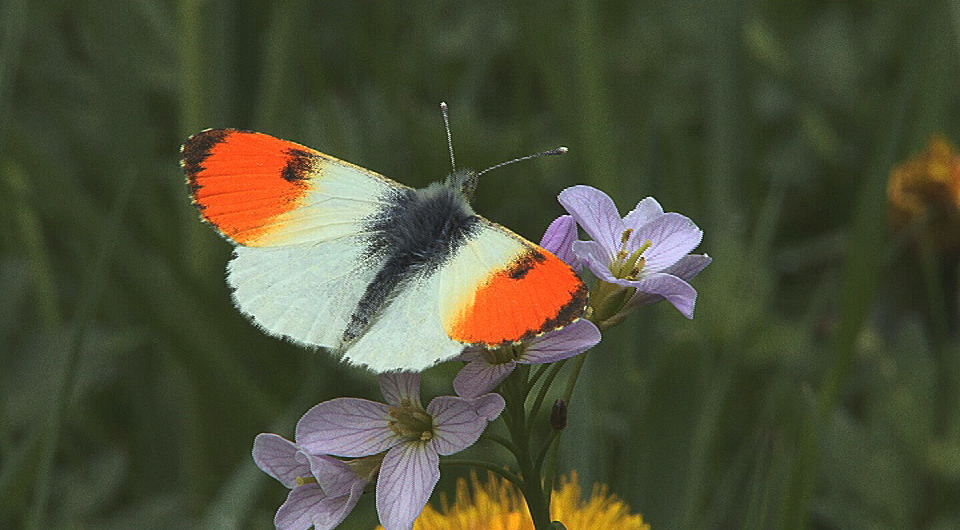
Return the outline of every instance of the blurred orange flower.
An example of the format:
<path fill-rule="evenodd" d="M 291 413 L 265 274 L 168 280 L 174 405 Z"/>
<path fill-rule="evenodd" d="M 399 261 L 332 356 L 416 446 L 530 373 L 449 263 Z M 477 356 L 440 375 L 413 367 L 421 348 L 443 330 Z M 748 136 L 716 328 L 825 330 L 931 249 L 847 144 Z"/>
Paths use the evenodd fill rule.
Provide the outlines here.
<path fill-rule="evenodd" d="M 891 230 L 897 232 L 913 227 L 918 235 L 925 232 L 937 249 L 944 251 L 960 248 L 960 156 L 947 139 L 940 135 L 933 135 L 924 152 L 893 168 L 889 178 L 887 192 Z"/>

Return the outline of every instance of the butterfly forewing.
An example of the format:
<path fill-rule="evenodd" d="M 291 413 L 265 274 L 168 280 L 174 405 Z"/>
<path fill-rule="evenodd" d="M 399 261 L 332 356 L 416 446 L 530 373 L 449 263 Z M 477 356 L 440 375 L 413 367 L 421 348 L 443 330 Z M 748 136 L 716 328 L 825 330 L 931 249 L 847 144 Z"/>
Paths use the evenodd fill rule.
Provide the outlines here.
<path fill-rule="evenodd" d="M 386 197 L 406 187 L 375 173 L 295 143 L 282 140 L 260 133 L 230 129 L 209 129 L 191 137 L 182 147 L 183 165 L 194 202 L 206 220 L 234 242 L 246 246 L 270 246 L 322 241 L 353 235 L 363 229 L 362 220 L 376 214 L 386 203 Z"/>

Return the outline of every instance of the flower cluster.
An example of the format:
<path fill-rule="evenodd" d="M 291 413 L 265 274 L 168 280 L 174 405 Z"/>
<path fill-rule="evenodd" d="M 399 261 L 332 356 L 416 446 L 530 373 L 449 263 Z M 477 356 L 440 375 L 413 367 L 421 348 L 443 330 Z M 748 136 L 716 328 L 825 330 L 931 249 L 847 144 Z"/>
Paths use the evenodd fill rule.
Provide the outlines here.
<path fill-rule="evenodd" d="M 666 299 L 688 318 L 692 318 L 697 292 L 688 282 L 712 261 L 708 256 L 689 254 L 702 239 L 702 231 L 686 216 L 665 212 L 653 198 L 644 199 L 622 219 L 610 197 L 590 186 L 576 186 L 563 191 L 558 198 L 569 213 L 556 219 L 546 231 L 540 245 L 580 272 L 585 266 L 596 278 L 586 316 L 569 325 L 522 342 L 493 348 L 469 346 L 455 360 L 465 363 L 452 382 L 457 395 L 435 397 L 424 409 L 419 398 L 420 374 L 408 372 L 380 374 L 380 385 L 386 404 L 355 398 L 338 398 L 315 405 L 298 422 L 293 443 L 275 434 L 259 434 L 254 445 L 253 458 L 260 468 L 292 490 L 276 514 L 275 523 L 279 530 L 332 529 L 342 522 L 364 491 L 375 489 L 379 519 L 385 530 L 410 530 L 427 503 L 439 477 L 440 456 L 452 455 L 476 443 L 486 427 L 506 408 L 512 421 L 507 423 L 513 440 L 499 442 L 516 456 L 525 474 L 539 475 L 547 450 L 563 426 L 556 427 L 538 458 L 531 458 L 528 426 L 536 421 L 537 409 L 564 360 L 583 354 L 601 340 L 601 332 L 617 324 L 637 308 Z M 539 476 L 519 477 L 503 470 L 500 476 L 529 486 L 522 489 L 530 509 L 527 513 L 539 529 L 550 522 L 543 513 L 550 502 L 532 504 L 531 496 L 546 495 Z M 537 405 L 527 412 L 527 396 L 545 370 L 532 377 L 519 366 L 556 363 L 549 377 L 542 378 Z M 554 515 L 585 521 L 578 510 L 579 488 L 574 487 L 573 512 L 562 512 L 563 503 L 555 504 Z M 627 517 L 621 508 L 609 512 L 609 501 L 601 502 L 609 518 Z M 635 528 L 646 528 L 639 516 L 628 516 Z M 496 393 L 510 379 L 512 392 Z M 579 226 L 592 240 L 578 241 Z M 521 513 L 514 505 L 510 513 Z"/>
<path fill-rule="evenodd" d="M 409 529 L 427 501 L 439 477 L 439 455 L 455 454 L 476 442 L 488 422 L 498 417 L 504 406 L 503 398 L 496 394 L 487 394 L 473 398 L 443 396 L 433 399 L 425 409 L 420 405 L 418 373 L 403 372 L 380 374 L 380 385 L 386 404 L 355 398 L 338 398 L 315 405 L 297 423 L 295 444 L 273 434 L 260 434 L 254 446 L 254 460 L 261 469 L 292 489 L 286 501 L 277 512 L 275 523 L 279 530 L 304 530 L 313 525 L 317 530 L 334 529 L 354 506 L 367 482 L 376 479 L 376 504 L 381 523 L 388 529 Z M 334 457 L 354 458 L 346 461 Z"/>
<path fill-rule="evenodd" d="M 702 232 L 688 217 L 675 213 L 665 213 L 659 203 L 651 197 L 641 200 L 634 209 L 621 218 L 615 204 L 605 193 L 590 186 L 578 185 L 562 191 L 558 199 L 580 227 L 591 237 L 592 241 L 575 241 L 575 228 L 568 223 L 566 229 L 574 235 L 555 236 L 558 241 L 572 240 L 571 248 L 577 264 L 582 263 L 600 280 L 591 293 L 592 320 L 604 329 L 621 322 L 626 315 L 637 308 L 666 299 L 688 318 L 692 318 L 697 294 L 689 282 L 713 260 L 708 256 L 689 254 L 702 240 Z"/>

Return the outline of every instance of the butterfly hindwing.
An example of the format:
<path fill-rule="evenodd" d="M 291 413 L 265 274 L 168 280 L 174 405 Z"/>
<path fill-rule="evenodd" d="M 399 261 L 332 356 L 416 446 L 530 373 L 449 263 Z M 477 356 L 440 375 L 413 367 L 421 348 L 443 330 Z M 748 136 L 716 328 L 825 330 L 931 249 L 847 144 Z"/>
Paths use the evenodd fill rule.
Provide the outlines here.
<path fill-rule="evenodd" d="M 233 290 L 233 297 L 239 309 L 267 332 L 289 338 L 301 344 L 339 349 L 343 334 L 363 292 L 376 273 L 376 269 L 363 259 L 362 241 L 355 237 L 344 237 L 322 242 L 270 247 L 236 247 L 234 259 L 228 264 L 228 282 Z"/>
<path fill-rule="evenodd" d="M 378 371 L 390 370 L 400 366 L 413 370 L 421 370 L 458 354 L 466 343 L 495 346 L 521 341 L 569 324 L 581 316 L 587 300 L 586 288 L 574 271 L 550 252 L 506 229 L 477 215 L 477 225 L 441 266 L 427 274 L 407 280 L 387 305 L 383 307 L 365 333 L 347 346 L 345 358 Z"/>
<path fill-rule="evenodd" d="M 441 303 L 445 330 L 450 337 L 461 342 L 491 346 L 520 341 L 566 325 L 580 317 L 586 305 L 587 295 L 586 287 L 571 268 L 550 252 L 501 226 L 482 218 L 481 229 L 463 245 L 443 270 Z"/>

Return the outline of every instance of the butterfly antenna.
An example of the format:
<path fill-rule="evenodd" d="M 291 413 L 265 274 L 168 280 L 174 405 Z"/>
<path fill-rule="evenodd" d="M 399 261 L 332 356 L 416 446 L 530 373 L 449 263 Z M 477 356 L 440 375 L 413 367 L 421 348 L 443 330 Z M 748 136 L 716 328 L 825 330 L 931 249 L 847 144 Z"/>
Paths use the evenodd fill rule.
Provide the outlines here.
<path fill-rule="evenodd" d="M 498 168 L 517 162 L 537 158 L 544 156 L 548 156 L 564 154 L 568 152 L 568 148 L 562 146 L 554 149 L 518 158 L 500 163 L 477 173 L 477 177 Z"/>
<path fill-rule="evenodd" d="M 450 155 L 452 170 L 456 172 L 456 168 L 451 130 L 449 122 L 448 107 L 445 102 L 441 102 L 440 105 L 446 132 L 448 147 Z"/>

